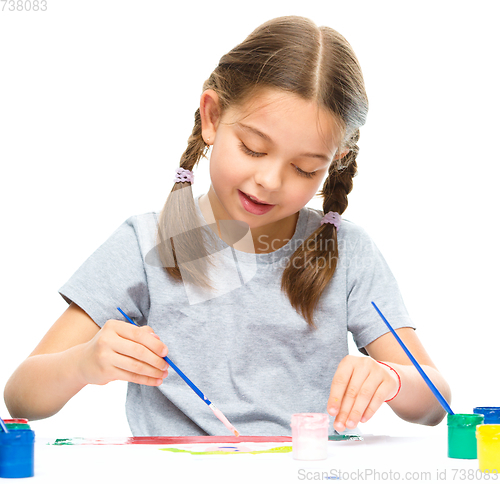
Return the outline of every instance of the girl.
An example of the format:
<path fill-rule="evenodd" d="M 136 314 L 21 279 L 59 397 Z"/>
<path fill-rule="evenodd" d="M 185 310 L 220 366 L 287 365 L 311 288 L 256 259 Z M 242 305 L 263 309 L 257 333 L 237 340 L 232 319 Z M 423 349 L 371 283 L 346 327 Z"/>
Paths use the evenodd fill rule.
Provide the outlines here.
<path fill-rule="evenodd" d="M 417 338 L 394 277 L 376 246 L 361 228 L 342 218 L 357 167 L 359 128 L 365 123 L 368 107 L 360 65 L 348 42 L 338 32 L 301 17 L 282 17 L 264 24 L 222 58 L 204 85 L 193 130 L 162 213 L 149 213 L 128 218 L 58 291 L 70 305 L 31 354 L 14 373 L 5 387 L 5 401 L 12 416 L 34 420 L 54 415 L 74 395 L 88 384 L 102 385 L 114 380 L 128 380 L 127 415 L 133 435 L 182 435 L 221 434 L 223 426 L 175 372 L 169 375 L 164 356 L 168 355 L 218 406 L 243 435 L 289 435 L 292 413 L 327 411 L 335 417 L 334 429 L 342 431 L 370 419 L 385 401 L 404 420 L 430 425 L 441 422 L 444 412 L 369 302 L 375 301 L 445 397 L 450 400 L 450 390 Z M 210 189 L 204 196 L 192 198 L 193 169 L 210 148 Z M 323 211 L 305 207 L 322 184 Z M 363 356 L 348 356 L 347 331 L 351 331 Z M 140 327 L 125 323 L 117 309 L 119 305 Z"/>

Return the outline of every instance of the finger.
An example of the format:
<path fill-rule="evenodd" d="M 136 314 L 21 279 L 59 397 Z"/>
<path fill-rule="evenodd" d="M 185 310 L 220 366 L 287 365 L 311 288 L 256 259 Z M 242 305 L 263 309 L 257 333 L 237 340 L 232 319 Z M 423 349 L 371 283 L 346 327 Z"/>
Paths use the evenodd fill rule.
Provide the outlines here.
<path fill-rule="evenodd" d="M 330 394 L 327 406 L 328 413 L 333 416 L 336 416 L 339 412 L 341 403 L 346 389 L 349 383 L 354 367 L 351 360 L 346 356 L 339 364 L 332 380 Z"/>
<path fill-rule="evenodd" d="M 134 358 L 120 354 L 115 354 L 112 363 L 114 367 L 132 374 L 147 377 L 156 380 L 161 379 L 162 381 L 165 377 L 168 370 L 160 370 L 142 361 L 134 359 Z"/>
<path fill-rule="evenodd" d="M 390 382 L 383 382 L 377 389 L 370 402 L 364 412 L 360 422 L 364 423 L 368 421 L 379 409 L 385 401 L 392 389 L 392 386 Z"/>
<path fill-rule="evenodd" d="M 154 345 L 150 349 L 155 352 L 160 347 L 164 352 L 163 344 L 158 345 L 159 337 L 154 332 L 153 328 L 146 326 L 140 326 L 129 324 L 125 324 L 124 321 L 116 320 L 108 320 L 102 329 L 112 331 L 123 338 L 139 342 L 148 341 L 150 345 Z M 147 340 L 141 339 L 144 333 L 156 339 L 154 340 Z M 156 345 L 154 342 L 151 341 L 156 341 Z"/>
<path fill-rule="evenodd" d="M 345 426 L 351 429 L 355 428 L 361 420 L 364 415 L 366 410 L 376 396 L 380 386 L 380 380 L 368 377 L 361 386 L 351 409 L 346 419 Z M 373 404 L 375 409 L 375 401 Z"/>
<path fill-rule="evenodd" d="M 137 327 L 130 324 L 125 324 L 122 323 L 117 325 L 114 328 L 117 334 L 123 338 L 134 341 L 141 344 L 160 357 L 165 357 L 168 353 L 168 347 L 157 338 L 153 336 L 154 331 L 150 326 Z"/>
<path fill-rule="evenodd" d="M 360 391 L 369 375 L 369 372 L 367 368 L 359 365 L 354 369 L 342 399 L 339 411 L 335 419 L 334 426 L 335 429 L 340 432 L 345 430 L 348 417 L 359 395 Z"/>
<path fill-rule="evenodd" d="M 138 361 L 146 364 L 162 372 L 168 368 L 168 364 L 165 360 L 154 353 L 147 347 L 140 343 L 123 338 L 119 338 L 111 341 L 111 349 L 117 354 L 118 354 L 130 357 Z M 130 371 L 136 371 L 134 370 L 129 370 Z"/>
<path fill-rule="evenodd" d="M 115 380 L 125 381 L 134 383 L 142 385 L 153 386 L 158 386 L 163 383 L 163 379 L 159 378 L 150 377 L 145 375 L 132 373 L 127 371 L 120 368 L 115 368 Z"/>
<path fill-rule="evenodd" d="M 354 372 L 350 379 L 344 394 L 344 397 L 341 402 L 340 409 L 336 417 L 333 426 L 339 432 L 343 432 L 347 426 L 347 420 L 353 408 L 365 381 L 368 376 L 368 372 L 361 369 Z"/>

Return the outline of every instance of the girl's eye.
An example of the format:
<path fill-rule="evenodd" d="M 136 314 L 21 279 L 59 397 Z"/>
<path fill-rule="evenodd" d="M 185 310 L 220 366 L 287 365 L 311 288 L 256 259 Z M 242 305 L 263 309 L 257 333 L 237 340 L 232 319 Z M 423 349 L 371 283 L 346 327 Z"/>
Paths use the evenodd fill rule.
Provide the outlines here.
<path fill-rule="evenodd" d="M 243 142 L 240 142 L 240 147 L 244 153 L 245 153 L 250 156 L 256 157 L 260 157 L 265 155 L 265 153 L 261 153 L 255 152 L 246 147 Z"/>
<path fill-rule="evenodd" d="M 255 152 L 251 150 L 242 142 L 240 142 L 240 147 L 244 153 L 250 156 L 255 157 L 261 157 L 265 155 L 267 153 L 263 153 Z M 317 172 L 306 172 L 295 166 L 294 167 L 296 171 L 299 175 L 307 178 L 311 178 L 315 176 Z"/>
<path fill-rule="evenodd" d="M 315 176 L 316 174 L 316 172 L 306 172 L 295 166 L 296 171 L 300 174 L 299 175 L 309 178 L 311 178 Z"/>

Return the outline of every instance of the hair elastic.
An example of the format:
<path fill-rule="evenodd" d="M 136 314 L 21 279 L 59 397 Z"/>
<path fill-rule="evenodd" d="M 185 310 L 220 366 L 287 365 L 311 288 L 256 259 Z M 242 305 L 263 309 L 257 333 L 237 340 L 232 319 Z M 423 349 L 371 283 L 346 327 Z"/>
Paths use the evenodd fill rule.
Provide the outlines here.
<path fill-rule="evenodd" d="M 337 212 L 329 211 L 321 220 L 321 225 L 322 225 L 326 223 L 330 223 L 334 225 L 338 232 L 341 222 L 341 217 L 339 213 Z"/>
<path fill-rule="evenodd" d="M 390 399 L 385 401 L 385 402 L 389 402 L 395 398 L 399 393 L 401 388 L 401 379 L 399 373 L 393 368 L 389 365 L 380 361 L 376 360 L 377 362 L 388 367 L 389 368 L 396 374 L 398 379 L 399 385 L 398 389 L 395 395 Z"/>
<path fill-rule="evenodd" d="M 176 169 L 176 175 L 174 181 L 176 183 L 181 182 L 190 182 L 192 185 L 194 182 L 194 174 L 192 171 L 184 169 L 180 167 Z"/>

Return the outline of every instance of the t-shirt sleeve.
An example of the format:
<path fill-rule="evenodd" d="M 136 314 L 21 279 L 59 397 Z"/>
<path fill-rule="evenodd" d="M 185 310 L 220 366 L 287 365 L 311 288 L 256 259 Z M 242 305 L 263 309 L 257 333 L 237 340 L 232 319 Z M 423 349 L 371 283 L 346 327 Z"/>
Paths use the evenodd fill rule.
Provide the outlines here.
<path fill-rule="evenodd" d="M 348 264 L 347 271 L 347 317 L 348 329 L 352 334 L 357 347 L 361 350 L 368 344 L 389 331 L 371 303 L 373 301 L 384 315 L 393 328 L 409 327 L 415 328 L 405 306 L 396 280 L 383 256 L 375 244 L 363 229 L 357 227 L 359 237 L 353 248 L 347 255 Z"/>
<path fill-rule="evenodd" d="M 65 284 L 59 289 L 59 293 L 69 304 L 73 302 L 82 308 L 100 328 L 108 319 L 124 319 L 117 309 L 118 306 L 139 325 L 146 324 L 149 311 L 149 294 L 143 260 L 136 232 L 133 221 L 135 217 L 131 217 L 116 229 L 112 235 L 84 262 Z"/>

